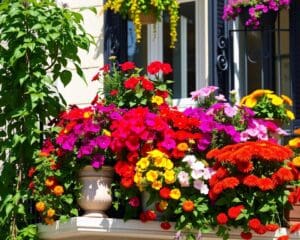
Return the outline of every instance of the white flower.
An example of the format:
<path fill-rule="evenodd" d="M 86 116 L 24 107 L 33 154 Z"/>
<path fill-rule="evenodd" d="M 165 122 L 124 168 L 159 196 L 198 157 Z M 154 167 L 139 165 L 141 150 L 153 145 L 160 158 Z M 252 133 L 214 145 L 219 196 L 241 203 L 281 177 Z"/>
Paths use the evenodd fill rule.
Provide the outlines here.
<path fill-rule="evenodd" d="M 193 179 L 197 179 L 202 178 L 204 174 L 203 170 L 192 170 L 191 175 Z"/>
<path fill-rule="evenodd" d="M 201 161 L 196 161 L 198 162 L 193 162 L 191 166 L 192 169 L 195 170 L 204 170 L 205 166 Z"/>
<path fill-rule="evenodd" d="M 178 174 L 178 177 L 177 175 L 180 184 L 182 188 L 183 187 L 188 187 L 190 186 L 189 179 L 189 175 L 188 173 L 184 171 L 180 171 Z"/>
<path fill-rule="evenodd" d="M 207 195 L 209 191 L 209 188 L 208 187 L 203 181 L 199 180 L 195 180 L 193 185 L 195 189 L 200 190 L 201 193 Z"/>
<path fill-rule="evenodd" d="M 214 171 L 210 168 L 205 168 L 203 172 L 203 179 L 206 180 L 210 179 L 211 177 L 215 172 L 216 171 Z"/>
<path fill-rule="evenodd" d="M 190 166 L 195 162 L 196 162 L 197 159 L 196 158 L 194 155 L 186 155 L 182 160 L 182 162 L 187 162 Z"/>

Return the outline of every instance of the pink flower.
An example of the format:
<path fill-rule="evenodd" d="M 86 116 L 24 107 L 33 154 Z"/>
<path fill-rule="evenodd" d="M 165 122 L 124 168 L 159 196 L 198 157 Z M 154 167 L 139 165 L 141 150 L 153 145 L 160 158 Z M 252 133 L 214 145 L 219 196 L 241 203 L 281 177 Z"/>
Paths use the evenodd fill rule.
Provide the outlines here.
<path fill-rule="evenodd" d="M 178 174 L 178 177 L 177 175 L 180 184 L 182 188 L 183 187 L 189 187 L 190 185 L 189 181 L 189 177 L 188 173 L 184 171 L 180 171 Z"/>
<path fill-rule="evenodd" d="M 129 205 L 132 207 L 136 208 L 140 206 L 140 199 L 137 197 L 132 197 L 129 201 Z"/>

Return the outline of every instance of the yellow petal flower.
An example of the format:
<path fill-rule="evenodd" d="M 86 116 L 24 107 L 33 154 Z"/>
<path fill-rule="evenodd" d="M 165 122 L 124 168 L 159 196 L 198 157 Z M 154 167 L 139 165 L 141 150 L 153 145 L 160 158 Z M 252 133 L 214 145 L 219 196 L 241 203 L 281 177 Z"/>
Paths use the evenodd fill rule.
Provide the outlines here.
<path fill-rule="evenodd" d="M 169 159 L 167 159 L 165 169 L 169 170 L 173 169 L 174 165 L 172 161 Z"/>
<path fill-rule="evenodd" d="M 149 162 L 148 158 L 141 158 L 136 164 L 137 168 L 141 168 L 138 170 L 143 170 L 147 169 L 148 165 L 149 167 L 150 161 Z"/>
<path fill-rule="evenodd" d="M 286 111 L 287 116 L 290 120 L 294 120 L 295 118 L 295 116 L 293 112 L 289 110 Z"/>
<path fill-rule="evenodd" d="M 159 202 L 159 208 L 162 210 L 166 210 L 168 206 L 168 202 L 163 200 Z"/>
<path fill-rule="evenodd" d="M 154 181 L 151 186 L 152 186 L 152 188 L 156 190 L 160 190 L 162 187 L 162 183 L 159 181 Z"/>
<path fill-rule="evenodd" d="M 267 96 L 270 100 L 271 99 L 272 104 L 276 106 L 282 105 L 283 103 L 283 99 L 277 95 L 275 94 L 267 94 Z"/>
<path fill-rule="evenodd" d="M 281 95 L 282 100 L 283 98 L 284 103 L 288 104 L 290 106 L 294 105 L 293 104 L 293 100 L 287 96 L 285 95 Z"/>
<path fill-rule="evenodd" d="M 157 104 L 159 106 L 164 103 L 164 101 L 162 97 L 160 96 L 153 96 L 151 100 L 151 102 Z"/>
<path fill-rule="evenodd" d="M 294 138 L 290 140 L 289 139 L 288 145 L 292 148 L 296 148 L 300 146 L 300 138 L 298 137 Z"/>
<path fill-rule="evenodd" d="M 249 97 L 249 95 L 248 95 L 246 96 L 245 96 L 241 99 L 240 104 L 240 105 L 244 105 L 246 101 Z"/>
<path fill-rule="evenodd" d="M 177 200 L 181 197 L 181 193 L 179 189 L 175 188 L 176 189 L 172 189 L 170 193 L 170 197 L 173 199 Z"/>
<path fill-rule="evenodd" d="M 106 129 L 103 129 L 103 134 L 107 136 L 111 136 L 111 132 Z"/>
<path fill-rule="evenodd" d="M 149 152 L 148 151 L 148 156 L 150 156 L 152 158 L 161 158 L 165 157 L 165 154 L 162 152 L 156 149 L 154 150 L 153 150 Z"/>
<path fill-rule="evenodd" d="M 297 166 L 295 167 L 300 167 L 300 156 L 295 157 L 292 161 L 293 165 Z"/>
<path fill-rule="evenodd" d="M 172 170 L 166 170 L 164 174 L 165 181 L 167 184 L 171 184 L 175 182 L 176 181 L 175 172 Z"/>
<path fill-rule="evenodd" d="M 146 177 L 147 181 L 152 182 L 156 181 L 159 175 L 159 173 L 157 171 L 151 170 L 146 173 Z"/>
<path fill-rule="evenodd" d="M 250 97 L 246 99 L 245 106 L 251 108 L 255 107 L 256 103 L 257 105 L 257 100 L 254 98 Z"/>
<path fill-rule="evenodd" d="M 249 95 L 253 98 L 257 98 L 261 97 L 266 94 L 270 94 L 274 92 L 273 91 L 268 89 L 258 89 L 254 91 Z"/>

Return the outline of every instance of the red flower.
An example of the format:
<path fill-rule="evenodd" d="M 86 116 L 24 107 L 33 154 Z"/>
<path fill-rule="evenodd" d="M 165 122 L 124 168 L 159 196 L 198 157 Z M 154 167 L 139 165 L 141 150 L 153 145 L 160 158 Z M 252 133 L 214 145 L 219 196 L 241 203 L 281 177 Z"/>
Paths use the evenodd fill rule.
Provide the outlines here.
<path fill-rule="evenodd" d="M 259 179 L 257 176 L 253 175 L 250 175 L 246 176 L 243 180 L 243 184 L 249 187 L 256 187 L 258 183 L 258 179 Z"/>
<path fill-rule="evenodd" d="M 33 177 L 34 173 L 35 175 L 36 169 L 35 167 L 31 167 L 28 172 L 28 177 L 31 177 L 29 178 Z"/>
<path fill-rule="evenodd" d="M 260 228 L 261 224 L 260 220 L 257 218 L 253 218 L 249 220 L 248 223 L 249 228 L 253 230 L 256 230 Z"/>
<path fill-rule="evenodd" d="M 162 222 L 160 225 L 162 229 L 167 230 L 169 230 L 171 228 L 171 224 L 168 222 Z"/>
<path fill-rule="evenodd" d="M 229 208 L 228 213 L 229 218 L 234 219 L 236 219 L 240 214 L 244 208 L 244 206 L 242 205 L 239 205 Z"/>
<path fill-rule="evenodd" d="M 161 198 L 165 199 L 169 199 L 170 198 L 170 194 L 171 190 L 169 188 L 165 187 L 164 187 L 160 189 L 159 194 Z"/>
<path fill-rule="evenodd" d="M 215 196 L 216 195 L 220 194 L 223 190 L 224 188 L 223 187 L 223 183 L 222 182 L 218 182 L 213 186 L 212 191 L 212 192 Z"/>
<path fill-rule="evenodd" d="M 110 69 L 110 68 L 109 64 L 105 64 L 102 68 L 98 69 L 104 72 L 102 73 L 108 73 Z"/>
<path fill-rule="evenodd" d="M 277 224 L 267 224 L 266 227 L 267 231 L 275 232 L 279 227 L 279 225 Z"/>
<path fill-rule="evenodd" d="M 98 72 L 93 76 L 91 81 L 94 81 L 99 80 L 99 72 Z"/>
<path fill-rule="evenodd" d="M 125 81 L 124 82 L 124 87 L 127 89 L 135 89 L 136 85 L 139 83 L 139 79 L 135 77 L 131 77 Z"/>
<path fill-rule="evenodd" d="M 91 105 L 93 105 L 97 103 L 99 98 L 98 94 L 97 93 L 94 98 L 91 102 Z"/>
<path fill-rule="evenodd" d="M 144 212 L 140 213 L 140 216 L 139 217 L 142 222 L 146 222 L 148 220 L 147 217 L 146 213 Z"/>
<path fill-rule="evenodd" d="M 130 152 L 127 154 L 127 158 L 128 162 L 133 163 L 135 164 L 138 160 L 139 156 L 137 152 Z"/>
<path fill-rule="evenodd" d="M 239 185 L 239 180 L 235 177 L 228 177 L 222 180 L 224 190 L 225 189 L 229 188 L 232 189 L 233 189 Z"/>
<path fill-rule="evenodd" d="M 122 178 L 121 181 L 121 185 L 126 188 L 128 188 L 132 187 L 134 183 L 132 178 Z"/>
<path fill-rule="evenodd" d="M 159 72 L 161 69 L 162 63 L 159 61 L 154 61 L 148 65 L 147 70 L 149 74 L 155 74 L 159 73 Z"/>
<path fill-rule="evenodd" d="M 136 66 L 134 65 L 136 64 L 130 61 L 126 62 L 122 63 L 124 64 L 120 64 L 121 70 L 124 71 L 133 70 Z"/>
<path fill-rule="evenodd" d="M 154 89 L 154 85 L 152 81 L 145 79 L 147 78 L 142 77 L 141 79 L 142 83 L 142 87 L 146 90 L 149 91 L 153 91 Z"/>
<path fill-rule="evenodd" d="M 162 98 L 167 98 L 169 95 L 168 91 L 164 91 L 156 90 L 156 95 L 159 96 L 164 97 Z"/>
<path fill-rule="evenodd" d="M 258 234 L 262 235 L 266 233 L 267 231 L 267 230 L 266 226 L 265 226 L 261 224 L 258 228 L 259 229 L 254 229 L 254 231 Z"/>
<path fill-rule="evenodd" d="M 252 233 L 250 232 L 241 232 L 240 236 L 241 236 L 242 239 L 247 240 L 252 239 Z"/>
<path fill-rule="evenodd" d="M 298 224 L 295 224 L 291 226 L 290 227 L 290 233 L 294 233 L 298 231 L 300 231 L 300 223 L 296 223 Z"/>
<path fill-rule="evenodd" d="M 222 225 L 227 223 L 228 222 L 228 218 L 226 214 L 225 213 L 221 213 L 217 215 L 216 219 L 218 223 L 218 224 Z"/>
<path fill-rule="evenodd" d="M 110 91 L 110 95 L 112 96 L 116 96 L 118 94 L 118 90 L 116 89 L 114 89 Z"/>
<path fill-rule="evenodd" d="M 281 167 L 277 172 L 273 174 L 272 179 L 279 185 L 286 183 L 284 182 L 289 182 L 294 180 L 294 176 L 291 170 L 287 169 L 288 168 Z"/>
<path fill-rule="evenodd" d="M 29 184 L 28 188 L 33 191 L 35 188 L 35 184 L 32 180 Z"/>
<path fill-rule="evenodd" d="M 170 64 L 168 63 L 164 63 L 161 65 L 161 69 L 163 72 L 163 74 L 168 74 L 172 72 L 173 70 Z"/>
<path fill-rule="evenodd" d="M 156 220 L 156 216 L 157 217 L 155 212 L 152 210 L 148 210 L 145 212 L 147 220 L 151 221 Z"/>
<path fill-rule="evenodd" d="M 130 202 L 128 202 L 130 206 L 136 208 L 140 206 L 140 199 L 137 197 L 133 197 L 128 201 Z"/>
<path fill-rule="evenodd" d="M 273 179 L 267 178 L 259 178 L 258 180 L 258 184 L 257 186 L 263 191 L 273 190 L 275 187 L 275 185 L 273 181 L 271 180 Z"/>

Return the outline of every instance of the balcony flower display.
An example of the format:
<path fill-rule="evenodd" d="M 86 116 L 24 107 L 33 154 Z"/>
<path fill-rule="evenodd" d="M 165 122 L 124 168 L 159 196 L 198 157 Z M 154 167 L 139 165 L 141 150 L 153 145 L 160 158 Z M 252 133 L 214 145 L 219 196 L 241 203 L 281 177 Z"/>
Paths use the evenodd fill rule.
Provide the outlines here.
<path fill-rule="evenodd" d="M 287 8 L 289 7 L 290 1 L 291 0 L 234 0 L 229 0 L 228 4 L 224 7 L 224 11 L 223 18 L 225 20 L 233 20 L 238 16 L 244 11 L 247 11 L 249 18 L 246 20 L 245 25 L 249 27 L 258 28 L 260 25 L 260 21 L 263 16 L 268 13 L 276 13 L 282 9 Z"/>
<path fill-rule="evenodd" d="M 141 14 L 154 14 L 157 19 L 161 20 L 163 12 L 167 11 L 169 15 L 170 23 L 170 36 L 171 38 L 170 47 L 174 48 L 177 40 L 177 23 L 179 19 L 179 5 L 177 0 L 170 0 L 166 1 L 154 0 L 149 1 L 139 0 L 121 0 L 117 1 L 113 0 L 107 0 L 104 6 L 104 11 L 109 9 L 116 13 L 121 14 L 124 18 L 128 18 L 133 21 L 135 28 L 137 42 L 139 42 L 141 38 L 141 31 L 142 25 L 141 18 Z"/>
<path fill-rule="evenodd" d="M 289 159 L 293 156 L 293 152 L 288 148 L 269 141 L 256 141 L 252 142 L 244 142 L 226 146 L 220 149 L 214 149 L 207 153 L 207 160 L 216 172 L 209 181 L 209 197 L 214 210 L 215 224 L 218 229 L 218 234 L 228 240 L 230 228 L 240 227 L 243 231 L 240 236 L 244 239 L 251 239 L 252 232 L 259 234 L 263 234 L 269 231 L 275 231 L 284 223 L 283 214 L 284 210 L 291 207 L 290 200 L 299 183 L 299 171 L 293 167 Z"/>
<path fill-rule="evenodd" d="M 296 118 L 291 110 L 293 102 L 288 96 L 284 95 L 280 96 L 276 94 L 271 90 L 265 89 L 258 89 L 243 98 L 240 103 L 241 105 L 246 106 L 250 108 L 255 112 L 255 117 L 270 120 L 276 120 L 278 125 L 280 125 L 283 123 L 288 123 Z"/>

